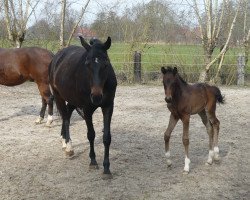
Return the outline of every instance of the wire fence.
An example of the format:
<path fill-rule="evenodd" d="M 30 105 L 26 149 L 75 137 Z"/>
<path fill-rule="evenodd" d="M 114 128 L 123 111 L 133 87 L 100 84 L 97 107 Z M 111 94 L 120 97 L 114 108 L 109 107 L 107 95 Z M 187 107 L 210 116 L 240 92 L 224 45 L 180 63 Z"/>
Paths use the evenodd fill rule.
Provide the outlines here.
<path fill-rule="evenodd" d="M 133 82 L 148 83 L 153 82 L 157 83 L 161 83 L 162 77 L 160 68 L 163 66 L 177 66 L 179 72 L 184 79 L 189 82 L 198 82 L 200 73 L 205 67 L 204 60 L 204 55 L 196 54 L 176 54 L 154 53 L 141 53 L 141 57 L 139 63 L 135 60 L 135 56 L 136 52 L 135 52 L 129 56 L 123 53 L 116 53 L 110 54 L 111 60 L 112 65 L 113 65 L 118 78 L 118 81 L 122 83 L 135 83 Z M 228 85 L 236 85 L 239 76 L 238 72 L 239 65 L 238 58 L 243 55 L 239 54 L 231 54 L 227 55 L 223 63 L 221 70 L 218 71 L 218 62 L 213 65 L 209 71 L 208 78 L 209 80 L 213 80 L 218 73 L 216 83 Z M 245 63 L 240 65 L 244 65 L 241 77 L 244 76 L 245 81 L 244 84 L 250 83 L 250 76 L 249 72 L 250 66 L 245 66 Z M 115 59 L 117 55 L 118 55 L 124 59 Z M 156 55 L 162 58 L 160 59 L 155 59 Z M 170 59 L 169 57 L 174 57 L 174 59 Z M 190 57 L 187 59 L 184 57 Z M 138 82 L 138 76 L 140 77 Z"/>

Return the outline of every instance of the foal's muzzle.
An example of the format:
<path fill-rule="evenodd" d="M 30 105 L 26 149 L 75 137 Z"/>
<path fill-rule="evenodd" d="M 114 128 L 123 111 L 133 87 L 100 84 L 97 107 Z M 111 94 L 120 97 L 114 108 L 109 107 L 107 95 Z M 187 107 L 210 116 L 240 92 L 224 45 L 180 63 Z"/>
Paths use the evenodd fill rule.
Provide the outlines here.
<path fill-rule="evenodd" d="M 168 103 L 171 103 L 172 101 L 172 97 L 165 97 L 165 101 Z"/>

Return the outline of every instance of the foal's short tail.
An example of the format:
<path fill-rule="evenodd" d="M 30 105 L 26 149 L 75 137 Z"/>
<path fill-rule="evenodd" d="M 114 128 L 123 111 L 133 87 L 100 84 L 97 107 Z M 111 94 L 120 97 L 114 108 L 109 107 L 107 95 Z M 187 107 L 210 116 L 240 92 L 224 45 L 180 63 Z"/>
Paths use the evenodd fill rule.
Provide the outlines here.
<path fill-rule="evenodd" d="M 219 88 L 215 86 L 212 86 L 213 91 L 215 96 L 218 103 L 222 103 L 222 105 L 225 101 L 224 95 L 223 97 Z"/>

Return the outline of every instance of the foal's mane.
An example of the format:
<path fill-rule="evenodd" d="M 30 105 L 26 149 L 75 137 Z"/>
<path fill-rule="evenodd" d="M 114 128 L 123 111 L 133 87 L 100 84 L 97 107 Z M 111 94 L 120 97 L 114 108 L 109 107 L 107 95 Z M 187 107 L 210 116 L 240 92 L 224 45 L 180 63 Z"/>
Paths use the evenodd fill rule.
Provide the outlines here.
<path fill-rule="evenodd" d="M 180 80 L 184 85 L 188 85 L 188 83 L 182 78 L 178 72 L 176 67 L 168 66 L 167 65 L 166 72 L 167 73 L 172 73 L 173 75 L 177 75 L 177 78 L 181 79 Z"/>

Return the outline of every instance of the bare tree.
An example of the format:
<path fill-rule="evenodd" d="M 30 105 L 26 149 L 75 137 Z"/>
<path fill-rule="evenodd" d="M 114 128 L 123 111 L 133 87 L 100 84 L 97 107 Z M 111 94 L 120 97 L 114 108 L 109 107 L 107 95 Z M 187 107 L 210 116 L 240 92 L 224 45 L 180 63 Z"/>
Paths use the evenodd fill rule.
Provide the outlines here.
<path fill-rule="evenodd" d="M 232 33 L 236 20 L 238 14 L 240 2 L 238 4 L 237 10 L 230 28 L 226 42 L 223 48 L 217 57 L 213 60 L 212 59 L 212 55 L 220 36 L 221 28 L 224 17 L 224 11 L 227 0 L 223 0 L 222 3 L 221 7 L 221 11 L 219 11 L 218 6 L 218 0 L 205 0 L 205 5 L 204 3 L 205 11 L 205 16 L 203 21 L 203 19 L 200 12 L 197 4 L 197 0 L 193 0 L 193 4 L 194 2 L 193 8 L 195 12 L 199 24 L 202 43 L 204 51 L 205 59 L 205 68 L 201 71 L 199 79 L 199 81 L 204 82 L 207 78 L 208 73 L 211 66 L 219 59 L 225 55 Z M 223 59 L 221 59 L 221 66 Z M 213 7 L 213 3 L 214 1 L 214 5 Z"/>
<path fill-rule="evenodd" d="M 244 3 L 244 9 L 245 7 L 244 14 L 244 39 L 243 37 L 244 47 L 245 61 L 245 65 L 247 65 L 248 61 L 249 54 L 250 44 L 250 27 L 247 27 L 247 14 L 250 14 L 246 11 L 248 11 L 250 7 L 250 5 L 249 1 L 245 0 Z"/>
<path fill-rule="evenodd" d="M 60 47 L 61 49 L 65 47 L 65 41 L 64 37 L 65 29 L 64 31 L 65 21 L 66 11 L 67 1 L 65 0 L 61 0 L 62 7 L 61 12 L 61 20 L 60 37 Z M 82 19 L 85 13 L 87 7 L 88 7 L 90 0 L 87 0 L 87 1 L 84 7 L 82 7 L 81 13 L 79 15 L 77 20 L 76 20 L 68 38 L 66 46 L 69 46 L 72 39 L 73 35 L 75 31 Z"/>
<path fill-rule="evenodd" d="M 64 48 L 65 44 L 64 32 L 65 32 L 64 28 L 65 24 L 65 18 L 66 4 L 66 0 L 61 0 L 61 16 L 60 31 L 60 49 Z"/>
<path fill-rule="evenodd" d="M 27 25 L 28 21 L 32 15 L 39 2 L 39 0 L 32 1 L 30 0 L 25 1 L 21 0 L 16 1 L 10 0 L 3 0 L 4 7 L 5 21 L 8 34 L 8 38 L 12 45 L 18 47 L 16 48 L 20 48 L 25 38 L 26 33 L 27 29 Z"/>

